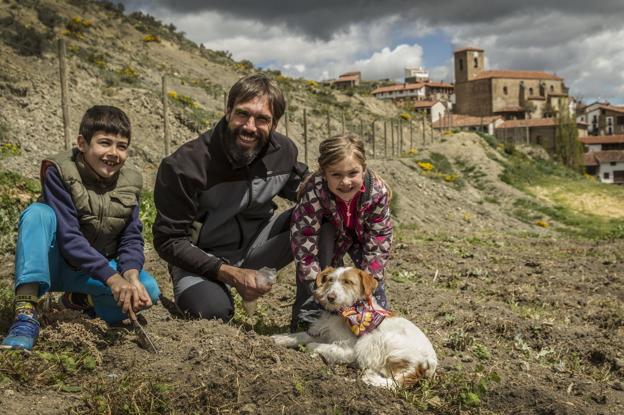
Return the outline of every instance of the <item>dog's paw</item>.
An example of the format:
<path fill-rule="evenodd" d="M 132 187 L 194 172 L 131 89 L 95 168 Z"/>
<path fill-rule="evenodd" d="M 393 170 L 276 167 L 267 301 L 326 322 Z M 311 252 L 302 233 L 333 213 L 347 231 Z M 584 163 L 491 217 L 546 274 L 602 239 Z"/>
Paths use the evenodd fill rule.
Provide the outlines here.
<path fill-rule="evenodd" d="M 396 389 L 397 385 L 395 381 L 391 378 L 387 378 L 383 376 L 377 372 L 371 369 L 367 369 L 364 373 L 361 378 L 364 383 L 375 387 L 379 387 L 388 389 L 392 390 Z"/>
<path fill-rule="evenodd" d="M 297 347 L 299 343 L 298 343 L 297 339 L 287 334 L 279 334 L 277 335 L 272 335 L 271 338 L 275 344 L 285 347 L 293 348 Z"/>

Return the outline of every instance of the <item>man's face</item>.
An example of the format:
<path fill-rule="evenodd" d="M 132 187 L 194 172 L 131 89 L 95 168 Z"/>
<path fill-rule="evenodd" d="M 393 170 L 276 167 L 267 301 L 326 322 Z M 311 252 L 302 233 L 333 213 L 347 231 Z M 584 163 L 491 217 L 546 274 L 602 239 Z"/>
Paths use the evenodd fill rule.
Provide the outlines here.
<path fill-rule="evenodd" d="M 246 102 L 236 103 L 226 116 L 226 120 L 228 123 L 228 133 L 226 139 L 226 145 L 230 153 L 236 164 L 248 164 L 257 156 L 268 141 L 270 133 L 275 127 L 268 99 L 265 97 L 258 97 Z"/>
<path fill-rule="evenodd" d="M 128 156 L 128 150 L 129 142 L 128 138 L 98 130 L 92 137 L 89 144 L 82 135 L 78 136 L 77 143 L 78 148 L 82 153 L 85 161 L 96 174 L 105 179 L 114 176 L 122 167 Z"/>

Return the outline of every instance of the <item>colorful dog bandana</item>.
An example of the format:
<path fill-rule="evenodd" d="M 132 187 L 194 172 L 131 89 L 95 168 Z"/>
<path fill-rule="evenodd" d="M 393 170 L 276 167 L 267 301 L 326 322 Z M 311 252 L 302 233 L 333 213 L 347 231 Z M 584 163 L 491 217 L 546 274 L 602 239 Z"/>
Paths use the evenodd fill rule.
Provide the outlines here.
<path fill-rule="evenodd" d="M 340 309 L 340 314 L 348 323 L 350 328 L 354 335 L 361 336 L 372 331 L 383 321 L 386 316 L 393 315 L 390 311 L 383 309 L 374 309 L 369 296 L 367 302 L 359 301 L 350 307 L 344 307 Z"/>

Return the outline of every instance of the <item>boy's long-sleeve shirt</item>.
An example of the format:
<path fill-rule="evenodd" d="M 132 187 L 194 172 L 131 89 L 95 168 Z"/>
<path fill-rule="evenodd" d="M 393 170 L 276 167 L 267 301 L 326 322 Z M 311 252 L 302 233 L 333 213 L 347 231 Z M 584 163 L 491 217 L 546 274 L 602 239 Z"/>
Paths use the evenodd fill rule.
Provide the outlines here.
<path fill-rule="evenodd" d="M 142 227 L 139 217 L 139 205 L 134 207 L 126 225 L 119 237 L 119 243 L 117 253 L 118 270 L 116 270 L 109 266 L 109 259 L 96 250 L 89 242 L 81 232 L 78 214 L 70 193 L 65 186 L 56 167 L 51 166 L 46 169 L 43 182 L 43 201 L 55 211 L 57 221 L 56 242 L 63 257 L 70 265 L 80 270 L 86 274 L 104 282 L 118 272 L 122 274 L 126 271 L 132 269 L 141 270 L 144 263 Z"/>

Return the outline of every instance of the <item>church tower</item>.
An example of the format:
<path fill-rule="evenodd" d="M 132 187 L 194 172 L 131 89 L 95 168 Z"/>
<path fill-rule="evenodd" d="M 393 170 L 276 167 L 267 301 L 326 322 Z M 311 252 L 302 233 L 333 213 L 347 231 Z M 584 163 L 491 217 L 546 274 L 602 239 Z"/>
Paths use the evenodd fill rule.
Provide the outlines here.
<path fill-rule="evenodd" d="M 482 49 L 469 47 L 454 51 L 455 82 L 456 83 L 465 82 L 471 80 L 485 69 L 484 64 L 484 50 Z"/>

